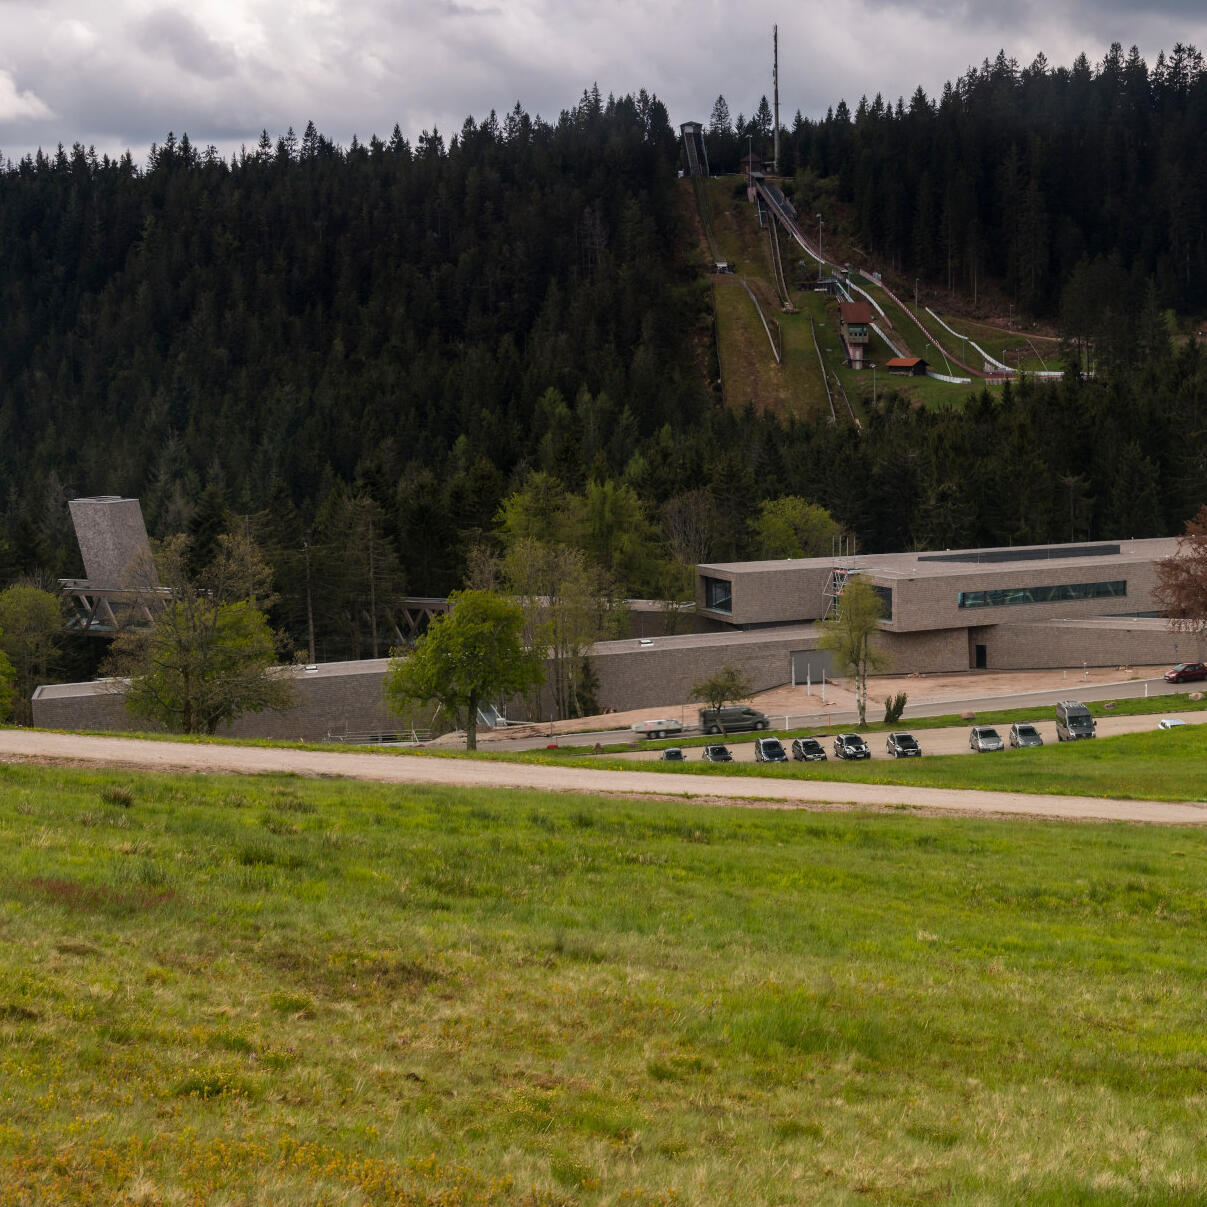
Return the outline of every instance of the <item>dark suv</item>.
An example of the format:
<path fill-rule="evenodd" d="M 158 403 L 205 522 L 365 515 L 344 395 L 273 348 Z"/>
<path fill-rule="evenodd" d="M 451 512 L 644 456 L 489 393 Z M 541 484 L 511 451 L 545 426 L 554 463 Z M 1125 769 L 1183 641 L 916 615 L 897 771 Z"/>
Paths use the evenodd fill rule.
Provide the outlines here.
<path fill-rule="evenodd" d="M 889 734 L 886 743 L 886 750 L 889 755 L 896 758 L 903 757 L 920 757 L 922 753 L 921 746 L 911 734 L 903 732 L 894 732 Z"/>
<path fill-rule="evenodd" d="M 844 759 L 871 759 L 871 751 L 862 737 L 856 734 L 838 734 L 834 742 L 834 752 L 837 757 Z"/>
<path fill-rule="evenodd" d="M 779 738 L 768 737 L 756 739 L 754 744 L 755 748 L 755 761 L 760 762 L 788 762 L 788 757 Z"/>
<path fill-rule="evenodd" d="M 799 761 L 827 761 L 827 755 L 820 742 L 815 737 L 795 738 L 791 745 L 792 759 Z"/>

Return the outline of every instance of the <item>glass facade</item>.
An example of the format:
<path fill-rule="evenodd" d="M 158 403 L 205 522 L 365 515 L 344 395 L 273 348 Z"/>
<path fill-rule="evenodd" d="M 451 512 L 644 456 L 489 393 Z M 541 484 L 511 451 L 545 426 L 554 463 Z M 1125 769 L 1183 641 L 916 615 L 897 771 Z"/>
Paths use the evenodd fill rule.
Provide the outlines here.
<path fill-rule="evenodd" d="M 712 610 L 727 613 L 732 612 L 732 583 L 726 580 L 704 577 L 705 608 Z"/>
<path fill-rule="evenodd" d="M 1126 597 L 1126 580 L 1116 580 L 1103 582 L 1005 588 L 1001 589 L 958 592 L 958 608 L 975 608 L 1017 605 L 1070 602 L 1094 599 Z"/>
<path fill-rule="evenodd" d="M 892 621 L 893 605 L 893 591 L 892 587 L 871 584 L 872 589 L 881 601 L 881 618 L 887 621 Z"/>

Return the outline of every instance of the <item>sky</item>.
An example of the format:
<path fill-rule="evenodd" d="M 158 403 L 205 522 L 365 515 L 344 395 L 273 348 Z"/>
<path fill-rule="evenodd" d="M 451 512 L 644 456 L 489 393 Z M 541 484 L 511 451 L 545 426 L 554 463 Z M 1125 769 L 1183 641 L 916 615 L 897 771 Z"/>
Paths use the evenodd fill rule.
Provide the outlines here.
<path fill-rule="evenodd" d="M 1042 50 L 1051 65 L 1068 65 L 1082 50 L 1096 64 L 1112 42 L 1138 46 L 1149 63 L 1179 40 L 1207 48 L 1207 6 L 1192 0 L 1097 0 L 832 0 L 825 4 L 664 0 L 182 0 L 0 0 L 0 154 L 9 157 L 77 142 L 114 155 L 129 148 L 141 163 L 151 143 L 186 131 L 196 145 L 216 144 L 226 154 L 254 144 L 263 128 L 275 138 L 292 126 L 299 135 L 309 120 L 336 143 L 390 134 L 396 122 L 411 141 L 428 129 L 454 134 L 468 114 L 476 119 L 521 105 L 551 121 L 596 82 L 604 95 L 649 90 L 665 102 L 673 122 L 707 120 L 718 93 L 726 97 L 732 116 L 751 113 L 764 93 L 771 99 L 771 29 L 779 25 L 781 121 L 789 125 L 796 110 L 816 118 L 844 97 L 853 108 L 861 95 L 909 98 L 919 84 L 930 94 L 1001 49 L 1025 67 Z"/>

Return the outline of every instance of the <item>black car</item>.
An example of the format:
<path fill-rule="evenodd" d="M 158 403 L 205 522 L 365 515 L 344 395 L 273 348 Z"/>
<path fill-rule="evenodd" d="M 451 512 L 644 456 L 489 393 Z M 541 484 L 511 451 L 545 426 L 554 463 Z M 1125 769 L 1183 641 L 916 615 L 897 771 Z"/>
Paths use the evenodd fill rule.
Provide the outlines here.
<path fill-rule="evenodd" d="M 755 761 L 760 762 L 788 762 L 788 757 L 779 738 L 760 738 L 755 740 Z"/>
<path fill-rule="evenodd" d="M 834 752 L 837 757 L 844 759 L 871 759 L 871 751 L 862 737 L 856 734 L 840 734 L 835 737 Z"/>
<path fill-rule="evenodd" d="M 681 748 L 665 748 L 662 753 L 660 761 L 681 762 L 687 761 L 684 753 Z"/>
<path fill-rule="evenodd" d="M 889 734 L 886 743 L 886 752 L 893 757 L 921 757 L 922 749 L 917 741 L 911 734 L 903 732 L 894 732 Z"/>
<path fill-rule="evenodd" d="M 826 761 L 828 757 L 820 742 L 814 737 L 794 739 L 791 744 L 792 759 L 799 761 Z"/>
<path fill-rule="evenodd" d="M 704 747 L 702 757 L 702 761 L 719 762 L 733 762 L 733 757 L 727 746 L 723 745 L 709 745 Z"/>

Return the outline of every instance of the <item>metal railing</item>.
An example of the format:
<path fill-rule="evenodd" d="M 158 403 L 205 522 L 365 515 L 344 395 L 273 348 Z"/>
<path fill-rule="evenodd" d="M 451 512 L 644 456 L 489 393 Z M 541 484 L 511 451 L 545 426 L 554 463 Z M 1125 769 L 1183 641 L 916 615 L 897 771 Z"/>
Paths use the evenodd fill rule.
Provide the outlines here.
<path fill-rule="evenodd" d="M 352 745 L 407 744 L 417 745 L 431 741 L 433 736 L 431 730 L 411 728 L 412 729 L 392 731 L 387 730 L 327 732 L 326 741 Z"/>

